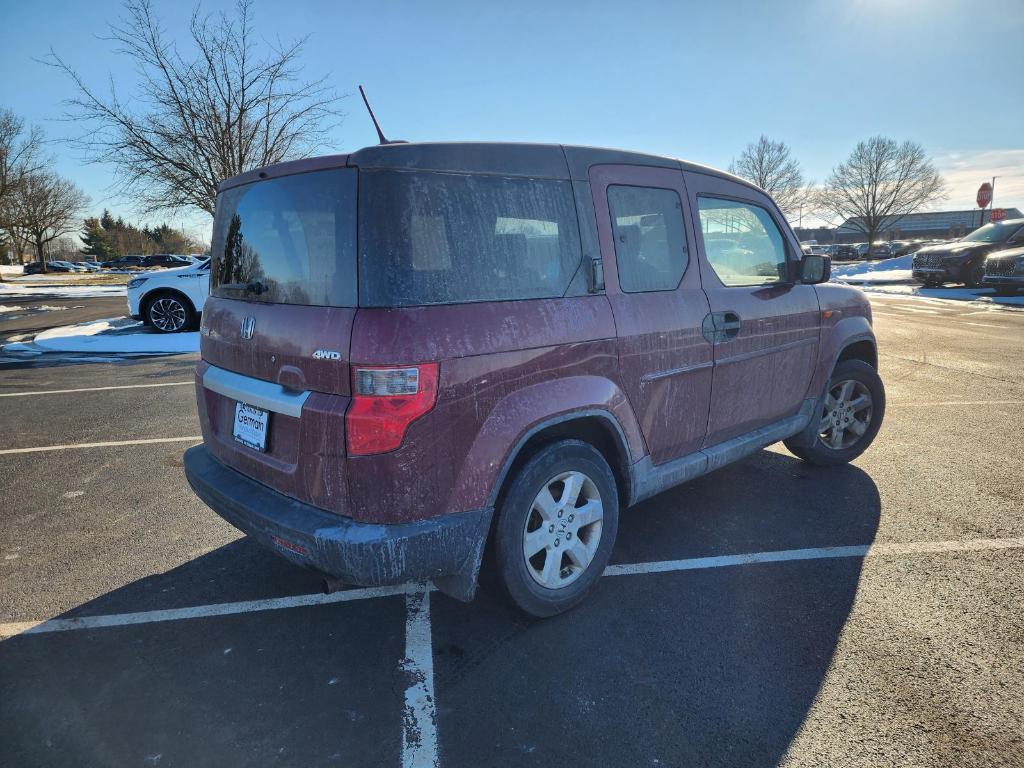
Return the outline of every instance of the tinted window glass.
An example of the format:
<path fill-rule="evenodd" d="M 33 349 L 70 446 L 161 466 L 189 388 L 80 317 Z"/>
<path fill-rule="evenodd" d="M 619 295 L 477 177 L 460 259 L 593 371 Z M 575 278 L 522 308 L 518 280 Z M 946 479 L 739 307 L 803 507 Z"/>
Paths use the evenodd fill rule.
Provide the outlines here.
<path fill-rule="evenodd" d="M 768 212 L 759 206 L 735 201 L 700 196 L 698 200 L 701 229 L 708 260 L 721 281 L 726 286 L 758 285 L 782 281 L 789 277 L 782 235 Z"/>
<path fill-rule="evenodd" d="M 686 267 L 688 258 L 680 198 L 674 190 L 629 186 L 610 186 L 607 191 L 614 239 L 619 283 L 622 290 L 628 292 L 671 290 L 678 286 Z"/>
<path fill-rule="evenodd" d="M 555 297 L 563 296 L 581 260 L 577 222 L 570 184 L 562 181 L 424 172 L 365 170 L 360 172 L 360 219 L 359 256 L 360 304 L 366 306 L 399 306 Z"/>
<path fill-rule="evenodd" d="M 225 191 L 218 197 L 211 250 L 211 293 L 216 296 L 274 303 L 334 306 L 356 306 L 355 264 L 356 170 L 338 169 L 288 176 L 249 184 Z"/>

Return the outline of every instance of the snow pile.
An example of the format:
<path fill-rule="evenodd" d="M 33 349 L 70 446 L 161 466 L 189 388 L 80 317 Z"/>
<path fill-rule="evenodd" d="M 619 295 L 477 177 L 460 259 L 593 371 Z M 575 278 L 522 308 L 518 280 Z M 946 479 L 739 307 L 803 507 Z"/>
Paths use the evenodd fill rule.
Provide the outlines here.
<path fill-rule="evenodd" d="M 14 343 L 5 345 L 4 350 L 10 352 L 61 352 L 123 354 L 168 354 L 197 352 L 199 348 L 199 332 L 191 332 L 172 334 L 162 334 L 147 329 L 142 323 L 122 318 L 111 318 L 50 329 L 36 335 L 32 343 Z"/>
<path fill-rule="evenodd" d="M 908 254 L 903 256 L 872 262 L 862 262 L 837 267 L 832 270 L 833 281 L 858 284 L 869 283 L 889 283 L 906 282 L 912 280 L 912 268 L 913 254 Z"/>
<path fill-rule="evenodd" d="M 6 278 L 8 277 L 19 276 L 23 274 L 23 265 L 4 265 L 0 264 L 0 275 Z"/>

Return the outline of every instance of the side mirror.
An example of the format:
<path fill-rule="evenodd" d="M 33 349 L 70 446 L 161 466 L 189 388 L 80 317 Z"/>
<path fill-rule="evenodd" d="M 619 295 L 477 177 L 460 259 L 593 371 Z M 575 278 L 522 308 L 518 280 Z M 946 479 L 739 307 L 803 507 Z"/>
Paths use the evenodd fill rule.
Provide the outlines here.
<path fill-rule="evenodd" d="M 827 256 L 809 254 L 804 256 L 800 263 L 800 282 L 804 284 L 817 284 L 826 282 L 830 279 L 831 271 L 831 258 Z"/>

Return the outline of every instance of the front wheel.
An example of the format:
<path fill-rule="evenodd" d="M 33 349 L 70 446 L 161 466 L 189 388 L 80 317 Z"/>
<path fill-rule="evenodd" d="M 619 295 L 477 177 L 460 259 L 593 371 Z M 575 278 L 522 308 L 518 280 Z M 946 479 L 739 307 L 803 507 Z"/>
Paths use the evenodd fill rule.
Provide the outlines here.
<path fill-rule="evenodd" d="M 965 285 L 970 288 L 978 288 L 982 286 L 985 272 L 984 263 L 979 263 L 967 269 L 965 277 Z"/>
<path fill-rule="evenodd" d="M 792 444 L 789 439 L 784 443 L 791 452 L 810 463 L 823 466 L 835 466 L 850 462 L 864 452 L 873 441 L 881 425 L 885 409 L 885 389 L 877 372 L 871 365 L 859 360 L 846 360 L 837 364 L 830 379 L 822 408 L 818 416 L 817 434 L 814 443 L 809 447 Z"/>
<path fill-rule="evenodd" d="M 179 295 L 171 292 L 157 294 L 148 304 L 145 313 L 145 318 L 148 324 L 158 331 L 164 333 L 176 333 L 192 327 L 195 322 L 195 314 L 190 303 Z"/>
<path fill-rule="evenodd" d="M 617 533 L 618 511 L 618 494 L 614 475 L 602 454 L 589 444 L 575 440 L 564 440 L 545 447 L 526 462 L 516 475 L 500 506 L 495 535 L 495 552 L 498 575 L 509 597 L 522 610 L 536 617 L 549 617 L 568 610 L 582 601 L 597 582 L 609 560 Z"/>

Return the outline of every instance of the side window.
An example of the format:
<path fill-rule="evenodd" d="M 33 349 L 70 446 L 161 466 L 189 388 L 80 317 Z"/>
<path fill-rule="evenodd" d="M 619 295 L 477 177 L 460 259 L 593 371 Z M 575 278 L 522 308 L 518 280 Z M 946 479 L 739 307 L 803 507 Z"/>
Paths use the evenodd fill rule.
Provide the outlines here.
<path fill-rule="evenodd" d="M 607 191 L 614 240 L 619 283 L 623 292 L 639 292 L 673 290 L 678 286 L 688 262 L 687 244 L 684 230 L 681 200 L 676 192 L 668 189 L 613 185 Z"/>
<path fill-rule="evenodd" d="M 728 287 L 759 285 L 784 281 L 789 278 L 783 236 L 768 212 L 757 205 L 730 200 L 699 196 L 698 203 L 701 230 L 708 261 L 723 284 Z"/>

